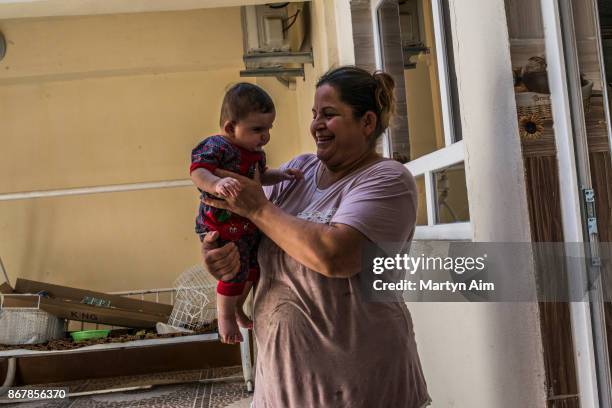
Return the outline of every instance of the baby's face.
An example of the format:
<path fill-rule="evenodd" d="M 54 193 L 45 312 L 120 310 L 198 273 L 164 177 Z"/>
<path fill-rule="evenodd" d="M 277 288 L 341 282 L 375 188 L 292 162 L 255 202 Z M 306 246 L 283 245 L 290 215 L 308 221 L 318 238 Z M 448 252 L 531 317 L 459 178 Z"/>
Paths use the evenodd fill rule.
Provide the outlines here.
<path fill-rule="evenodd" d="M 275 112 L 269 113 L 251 113 L 244 119 L 239 121 L 235 124 L 233 138 L 235 143 L 241 147 L 250 151 L 261 151 L 264 145 L 268 143 L 270 139 L 270 131 L 273 126 L 273 123 L 275 119 Z"/>

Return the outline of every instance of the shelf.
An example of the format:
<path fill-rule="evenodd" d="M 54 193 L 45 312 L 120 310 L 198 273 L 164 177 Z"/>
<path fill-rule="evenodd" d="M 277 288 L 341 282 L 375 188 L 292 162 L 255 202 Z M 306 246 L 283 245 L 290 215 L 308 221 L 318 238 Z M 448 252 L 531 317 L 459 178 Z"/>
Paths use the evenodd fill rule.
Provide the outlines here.
<path fill-rule="evenodd" d="M 240 71 L 240 77 L 276 77 L 287 78 L 304 77 L 304 68 L 285 68 L 279 67 L 277 68 L 261 68 L 249 69 Z"/>
<path fill-rule="evenodd" d="M 249 70 L 252 65 L 250 64 L 258 64 L 277 65 L 294 63 L 295 64 L 300 64 L 313 63 L 313 57 L 312 52 L 264 52 L 260 53 L 253 53 L 244 55 L 243 58 L 245 65 Z"/>

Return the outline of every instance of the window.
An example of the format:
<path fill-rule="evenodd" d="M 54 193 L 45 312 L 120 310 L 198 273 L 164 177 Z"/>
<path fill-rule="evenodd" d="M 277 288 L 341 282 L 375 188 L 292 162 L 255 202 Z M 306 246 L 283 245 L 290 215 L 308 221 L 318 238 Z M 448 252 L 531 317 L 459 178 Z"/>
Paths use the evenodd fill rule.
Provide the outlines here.
<path fill-rule="evenodd" d="M 464 222 L 469 221 L 469 209 L 467 205 L 467 193 L 464 163 L 460 163 L 437 171 L 433 173 L 434 188 L 435 194 L 435 218 L 437 223 L 447 223 Z"/>
<path fill-rule="evenodd" d="M 377 66 L 392 75 L 396 83 L 397 112 L 395 121 L 382 139 L 379 150 L 387 156 L 404 163 L 416 178 L 419 198 L 416 239 L 471 239 L 467 190 L 464 163 L 464 150 L 461 131 L 459 109 L 450 27 L 448 0 L 379 0 L 374 2 L 372 19 L 375 23 Z"/>

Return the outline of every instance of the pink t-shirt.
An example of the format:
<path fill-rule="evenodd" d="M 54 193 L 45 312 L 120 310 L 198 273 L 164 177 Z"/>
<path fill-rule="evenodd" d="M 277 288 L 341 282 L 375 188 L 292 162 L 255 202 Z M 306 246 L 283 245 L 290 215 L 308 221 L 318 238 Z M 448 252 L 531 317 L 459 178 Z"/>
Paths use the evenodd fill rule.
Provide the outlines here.
<path fill-rule="evenodd" d="M 265 236 L 257 253 L 262 274 L 255 293 L 254 320 L 258 355 L 254 407 L 259 408 L 296 407 L 394 407 L 421 408 L 430 402 L 417 351 L 411 317 L 404 303 L 369 302 L 360 289 L 360 273 L 348 279 L 328 278 L 301 265 Z M 321 164 L 315 155 L 301 155 L 284 166 L 302 170 L 305 176 L 303 181 L 286 181 L 265 189 L 270 200 L 289 214 L 316 223 L 342 223 L 357 229 L 370 241 L 404 243 L 412 238 L 416 218 L 417 196 L 414 179 L 403 165 L 392 160 L 382 160 L 345 177 L 326 189 L 317 189 L 316 180 Z"/>

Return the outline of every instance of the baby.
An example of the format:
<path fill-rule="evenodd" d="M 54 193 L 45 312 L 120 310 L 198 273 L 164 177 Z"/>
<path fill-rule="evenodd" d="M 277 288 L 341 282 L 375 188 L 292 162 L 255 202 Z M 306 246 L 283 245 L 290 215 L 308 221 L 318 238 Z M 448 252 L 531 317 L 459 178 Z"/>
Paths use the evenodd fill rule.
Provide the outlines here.
<path fill-rule="evenodd" d="M 270 96 L 258 86 L 248 83 L 237 83 L 226 92 L 222 105 L 220 119 L 221 134 L 208 137 L 192 150 L 190 173 L 193 181 L 200 191 L 203 198 L 207 196 L 220 197 L 236 196 L 240 188 L 240 182 L 232 177 L 219 178 L 213 172 L 217 168 L 231 171 L 252 178 L 256 168 L 260 171 L 262 184 L 269 185 L 290 179 L 301 178 L 301 172 L 293 169 L 280 170 L 267 168 L 265 154 L 262 148 L 269 142 L 271 129 L 276 115 L 274 104 Z M 248 219 L 224 210 L 217 209 L 201 202 L 196 222 L 196 232 L 202 241 L 207 232 L 218 231 L 220 247 L 230 241 L 235 243 L 240 255 L 240 269 L 236 277 L 227 282 L 219 281 L 217 288 L 218 331 L 222 341 L 231 343 L 243 341 L 238 326 L 252 329 L 252 323 L 241 309 L 251 287 L 258 277 L 257 250 L 259 239 L 259 231 Z"/>

